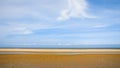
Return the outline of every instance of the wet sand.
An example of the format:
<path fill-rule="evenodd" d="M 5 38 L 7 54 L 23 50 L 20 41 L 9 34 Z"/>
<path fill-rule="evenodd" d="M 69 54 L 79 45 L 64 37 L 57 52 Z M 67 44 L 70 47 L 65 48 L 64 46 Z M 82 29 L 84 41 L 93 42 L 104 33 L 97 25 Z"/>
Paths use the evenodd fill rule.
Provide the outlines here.
<path fill-rule="evenodd" d="M 0 54 L 0 68 L 120 68 L 120 54 L 55 54 L 51 53 L 41 54 L 37 54 L 33 53 L 35 54 Z"/>

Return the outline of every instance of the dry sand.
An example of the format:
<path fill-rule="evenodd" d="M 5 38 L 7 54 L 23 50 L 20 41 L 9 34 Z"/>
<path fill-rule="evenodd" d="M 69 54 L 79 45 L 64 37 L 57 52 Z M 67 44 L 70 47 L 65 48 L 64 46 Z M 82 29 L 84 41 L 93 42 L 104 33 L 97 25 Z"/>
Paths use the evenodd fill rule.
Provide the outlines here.
<path fill-rule="evenodd" d="M 54 54 L 50 53 L 52 54 L 48 53 L 49 54 L 45 53 L 47 54 L 0 54 L 0 68 L 120 68 L 120 54 Z"/>
<path fill-rule="evenodd" d="M 0 49 L 0 52 L 7 52 L 5 53 L 10 52 L 8 53 L 13 52 L 11 53 L 15 52 L 13 53 L 17 52 L 18 54 L 18 52 L 21 53 L 73 53 L 86 54 L 120 54 L 120 49 Z"/>

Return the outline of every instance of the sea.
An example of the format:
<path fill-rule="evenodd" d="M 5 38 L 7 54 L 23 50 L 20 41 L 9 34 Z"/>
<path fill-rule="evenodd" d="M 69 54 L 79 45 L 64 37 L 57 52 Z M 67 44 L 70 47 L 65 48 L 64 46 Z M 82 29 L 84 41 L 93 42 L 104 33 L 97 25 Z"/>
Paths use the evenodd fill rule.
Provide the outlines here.
<path fill-rule="evenodd" d="M 67 49 L 65 48 L 72 49 L 120 49 L 120 44 L 87 44 L 73 45 L 68 44 L 70 45 L 37 45 L 39 44 L 35 45 L 22 45 L 16 44 L 18 45 L 4 44 L 0 44 L 0 48 L 36 48 L 40 49 L 38 48 L 43 49 L 41 48 L 46 49 L 53 49 L 51 48 L 56 49 Z"/>

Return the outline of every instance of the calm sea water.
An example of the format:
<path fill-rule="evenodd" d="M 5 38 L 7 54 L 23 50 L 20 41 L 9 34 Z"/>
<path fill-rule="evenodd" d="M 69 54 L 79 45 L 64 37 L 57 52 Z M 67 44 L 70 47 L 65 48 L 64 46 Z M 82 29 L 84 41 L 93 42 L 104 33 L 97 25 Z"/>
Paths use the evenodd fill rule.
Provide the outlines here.
<path fill-rule="evenodd" d="M 96 44 L 92 45 L 12 45 L 6 44 L 8 45 L 0 44 L 0 48 L 115 48 L 119 49 L 120 48 L 120 44 L 109 44 L 95 45 Z"/>

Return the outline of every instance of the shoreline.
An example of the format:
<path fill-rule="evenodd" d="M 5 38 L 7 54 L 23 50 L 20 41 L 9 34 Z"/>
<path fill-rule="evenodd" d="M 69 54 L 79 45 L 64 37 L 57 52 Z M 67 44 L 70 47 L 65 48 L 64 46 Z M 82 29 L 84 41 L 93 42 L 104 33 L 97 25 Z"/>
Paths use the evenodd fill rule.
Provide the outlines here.
<path fill-rule="evenodd" d="M 9 48 L 5 49 L 6 48 L 2 49 L 4 48 L 0 48 L 0 54 L 120 54 L 120 49 L 21 49 L 17 48 L 13 49 Z"/>

